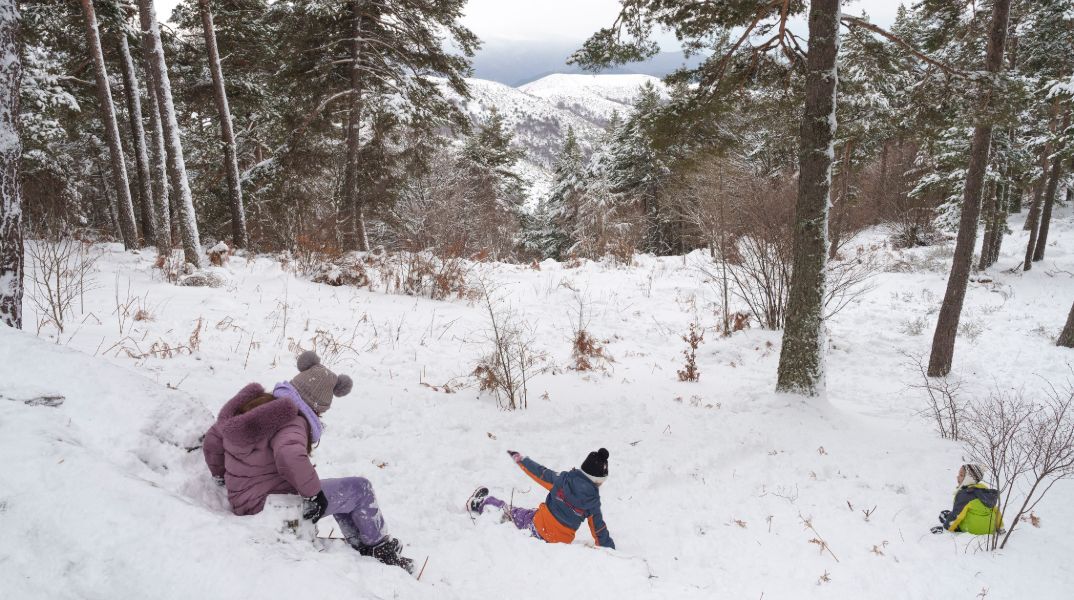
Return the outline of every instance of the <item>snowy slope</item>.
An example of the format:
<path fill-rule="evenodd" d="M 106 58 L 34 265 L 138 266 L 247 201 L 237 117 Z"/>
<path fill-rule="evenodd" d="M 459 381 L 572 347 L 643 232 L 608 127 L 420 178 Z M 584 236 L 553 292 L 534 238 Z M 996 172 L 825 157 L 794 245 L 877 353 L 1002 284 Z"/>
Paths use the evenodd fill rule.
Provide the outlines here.
<path fill-rule="evenodd" d="M 395 592 L 420 591 L 417 583 L 402 574 L 385 571 L 371 559 L 357 559 L 353 552 L 336 546 L 319 553 L 311 544 L 279 536 L 263 519 L 236 519 L 225 512 L 226 499 L 204 474 L 198 443 L 213 416 L 203 403 L 184 392 L 172 391 L 136 372 L 4 327 L 0 329 L 0 360 L 4 374 L 0 387 L 0 445 L 5 461 L 0 473 L 0 597 L 15 599 L 73 598 L 143 598 L 328 597 L 346 589 L 361 597 L 382 597 Z M 59 407 L 27 405 L 25 401 L 45 395 L 66 397 Z"/>
<path fill-rule="evenodd" d="M 621 117 L 631 114 L 633 102 L 642 86 L 649 83 L 666 96 L 667 88 L 661 79 L 653 76 L 636 74 L 611 75 L 553 74 L 517 88 L 530 95 L 544 99 L 559 108 L 567 110 L 600 127 L 606 124 L 614 112 L 618 112 Z"/>
<path fill-rule="evenodd" d="M 594 149 L 613 112 L 625 116 L 630 114 L 632 102 L 639 88 L 649 81 L 666 94 L 666 88 L 660 79 L 646 75 L 577 75 L 555 74 L 517 88 L 482 79 L 467 79 L 472 99 L 465 101 L 443 85 L 444 94 L 462 107 L 474 123 L 483 122 L 494 107 L 504 117 L 506 126 L 515 134 L 516 144 L 526 152 L 526 158 L 520 161 L 519 170 L 530 186 L 530 196 L 535 199 L 545 196 L 551 185 L 551 173 L 555 160 L 563 146 L 568 129 L 573 128 L 585 155 Z"/>
<path fill-rule="evenodd" d="M 915 412 L 921 403 L 902 353 L 926 354 L 931 336 L 908 333 L 905 323 L 924 317 L 930 333 L 950 261 L 943 249 L 927 248 L 891 254 L 925 267 L 879 275 L 874 288 L 831 321 L 827 398 L 807 401 L 773 393 L 780 334 L 754 329 L 721 340 L 709 332 L 699 351 L 700 383 L 679 383 L 683 332 L 694 317 L 711 328 L 715 294 L 693 268 L 704 256 L 640 258 L 629 269 L 588 262 L 576 270 L 546 261 L 539 271 L 519 265 L 479 265 L 478 270 L 535 329 L 535 348 L 548 353 L 550 370 L 531 381 L 529 410 L 506 413 L 467 383 L 489 324 L 480 303 L 443 302 L 312 284 L 295 277 L 270 258 L 232 259 L 233 282 L 227 290 L 176 288 L 155 279 L 152 251 L 137 255 L 104 245 L 95 284 L 63 336 L 44 326 L 41 338 L 0 328 L 0 532 L 0 596 L 15 598 L 536 598 L 745 598 L 749 599 L 976 598 L 1068 598 L 1074 577 L 1067 564 L 1074 549 L 1074 484 L 1058 484 L 1036 510 L 1042 527 L 1020 526 L 1007 550 L 983 554 L 972 537 L 928 534 L 939 510 L 949 508 L 961 448 L 938 438 Z M 220 406 L 246 382 L 272 383 L 294 376 L 294 352 L 318 344 L 328 365 L 355 377 L 355 393 L 334 403 L 314 458 L 321 476 L 363 475 L 373 482 L 390 528 L 419 562 L 431 557 L 421 582 L 362 558 L 334 540 L 324 548 L 276 536 L 264 519 L 231 517 L 192 445 Z M 1050 340 L 1064 322 L 1074 285 L 1074 220 L 1065 207 L 1059 211 L 1048 259 L 1028 274 L 1008 273 L 1026 241 L 1018 221 L 990 284 L 970 284 L 964 320 L 980 326 L 973 338 L 959 337 L 955 367 L 972 395 L 997 386 L 1038 392 L 1042 376 L 1062 386 L 1073 355 Z M 604 513 L 618 550 L 593 549 L 584 530 L 572 546 L 540 544 L 488 514 L 471 523 L 462 503 L 478 483 L 520 506 L 536 507 L 543 495 L 504 454 L 514 448 L 557 470 L 573 467 L 599 445 L 611 452 L 611 476 L 602 489 Z M 591 329 L 614 359 L 605 373 L 570 372 L 568 317 L 580 292 L 592 308 Z M 196 350 L 138 358 L 153 345 L 189 346 L 197 329 Z M 800 518 L 808 517 L 835 555 L 818 552 Z M 22 401 L 44 394 L 65 395 L 62 407 L 30 406 Z M 150 320 L 122 318 L 125 306 L 146 308 Z M 326 520 L 320 536 L 338 535 Z"/>

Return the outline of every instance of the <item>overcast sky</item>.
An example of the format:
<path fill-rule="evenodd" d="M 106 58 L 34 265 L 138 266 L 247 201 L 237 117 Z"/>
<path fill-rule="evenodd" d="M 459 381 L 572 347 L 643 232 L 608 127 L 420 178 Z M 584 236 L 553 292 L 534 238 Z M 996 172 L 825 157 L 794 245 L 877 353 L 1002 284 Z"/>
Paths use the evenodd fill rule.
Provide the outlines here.
<path fill-rule="evenodd" d="M 468 0 L 465 22 L 482 40 L 540 40 L 581 42 L 598 29 L 613 22 L 620 5 L 619 0 Z M 873 21 L 883 26 L 888 26 L 893 22 L 899 2 L 895 0 L 855 0 L 843 10 L 849 13 L 857 14 L 864 10 L 871 16 Z M 161 17 L 168 15 L 179 0 L 155 0 Z M 669 43 L 671 38 L 662 41 L 662 45 Z"/>
<path fill-rule="evenodd" d="M 468 0 L 465 23 L 481 38 L 491 40 L 495 39 L 581 41 L 600 28 L 610 25 L 614 21 L 620 6 L 619 0 Z M 869 14 L 873 22 L 886 27 L 893 23 L 899 3 L 897 0 L 856 0 L 844 8 L 845 12 L 857 15 L 863 10 Z"/>

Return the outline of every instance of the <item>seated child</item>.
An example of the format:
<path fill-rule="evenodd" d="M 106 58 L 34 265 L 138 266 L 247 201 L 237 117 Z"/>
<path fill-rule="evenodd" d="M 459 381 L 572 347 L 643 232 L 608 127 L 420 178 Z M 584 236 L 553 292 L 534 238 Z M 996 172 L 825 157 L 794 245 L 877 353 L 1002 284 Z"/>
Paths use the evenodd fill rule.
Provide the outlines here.
<path fill-rule="evenodd" d="M 998 508 L 999 492 L 982 482 L 982 469 L 976 465 L 966 464 L 960 468 L 957 478 L 959 486 L 955 493 L 953 510 L 941 512 L 939 518 L 942 525 L 933 527 L 931 533 L 941 533 L 946 530 L 952 532 L 965 532 L 977 535 L 991 534 L 1003 528 L 1002 516 Z"/>
<path fill-rule="evenodd" d="M 298 357 L 298 374 L 289 382 L 278 383 L 270 394 L 256 382 L 247 385 L 221 409 L 217 420 L 205 435 L 203 448 L 204 458 L 215 483 L 226 487 L 232 510 L 237 516 L 261 513 L 269 494 L 298 494 L 304 498 L 303 517 L 316 522 L 325 515 L 334 516 L 348 543 L 362 555 L 371 556 L 383 563 L 413 570 L 412 561 L 400 555 L 401 545 L 397 539 L 389 536 L 370 482 L 361 476 L 321 480 L 309 457 L 322 432 L 321 416 L 330 408 L 333 398 L 348 395 L 353 385 L 347 375 L 337 375 L 322 365 L 314 352 L 306 351 Z"/>
<path fill-rule="evenodd" d="M 505 519 L 509 517 L 517 528 L 531 531 L 532 535 L 549 543 L 571 543 L 583 520 L 587 521 L 595 543 L 599 547 L 616 548 L 602 517 L 599 488 L 607 477 L 609 452 L 602 447 L 599 451 L 589 453 L 580 469 L 557 473 L 514 451 L 507 452 L 526 474 L 549 492 L 544 502 L 536 509 L 510 507 L 510 513 L 504 515 Z M 479 487 L 468 500 L 468 511 L 481 514 L 485 506 L 490 505 L 500 509 L 505 509 L 506 502 L 489 495 L 488 487 Z"/>

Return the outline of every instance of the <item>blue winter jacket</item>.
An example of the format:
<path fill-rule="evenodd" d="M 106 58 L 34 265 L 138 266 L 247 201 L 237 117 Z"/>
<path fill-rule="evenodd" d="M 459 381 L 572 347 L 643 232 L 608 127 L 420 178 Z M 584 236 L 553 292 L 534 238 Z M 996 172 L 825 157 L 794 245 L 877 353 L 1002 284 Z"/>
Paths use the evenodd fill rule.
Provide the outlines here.
<path fill-rule="evenodd" d="M 549 491 L 543 506 L 557 522 L 572 533 L 578 529 L 583 521 L 588 521 L 593 539 L 598 547 L 616 548 L 602 516 L 599 488 L 587 475 L 577 468 L 566 472 L 555 472 L 526 457 L 519 464 L 524 472 Z M 547 541 L 571 541 L 563 539 L 546 539 Z M 539 521 L 541 516 L 539 513 L 534 520 Z"/>

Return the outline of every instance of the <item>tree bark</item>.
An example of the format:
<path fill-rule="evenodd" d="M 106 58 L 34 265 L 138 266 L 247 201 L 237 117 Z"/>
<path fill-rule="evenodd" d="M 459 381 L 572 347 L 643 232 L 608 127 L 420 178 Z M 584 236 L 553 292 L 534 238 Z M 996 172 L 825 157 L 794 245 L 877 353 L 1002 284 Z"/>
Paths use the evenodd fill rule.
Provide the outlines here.
<path fill-rule="evenodd" d="M 150 55 L 150 75 L 156 94 L 160 111 L 161 123 L 167 149 L 167 169 L 178 208 L 180 230 L 186 261 L 199 268 L 205 264 L 201 255 L 200 241 L 192 195 L 187 176 L 184 157 L 167 68 L 160 37 L 159 25 L 152 0 L 138 0 L 143 40 Z"/>
<path fill-rule="evenodd" d="M 118 214 L 119 224 L 125 248 L 131 249 L 139 246 L 139 240 L 121 140 L 100 39 L 97 21 L 92 0 L 81 0 L 86 25 L 87 45 L 95 68 L 97 97 L 100 107 L 100 116 L 109 150 L 113 183 L 117 190 Z"/>
<path fill-rule="evenodd" d="M 833 260 L 837 257 L 838 249 L 842 242 L 843 228 L 845 224 L 849 192 L 850 170 L 850 161 L 854 142 L 851 138 L 845 143 L 841 169 L 839 174 L 840 184 L 839 200 L 834 204 L 834 213 L 831 231 L 831 241 L 828 256 L 829 260 Z"/>
<path fill-rule="evenodd" d="M 157 216 L 158 234 L 155 241 L 160 255 L 170 252 L 173 244 L 172 227 L 172 220 L 170 214 L 169 185 L 167 171 L 167 156 L 159 108 L 154 85 L 149 85 L 147 90 L 148 108 L 150 119 L 150 128 L 152 132 L 152 151 L 151 177 L 155 211 Z M 149 79 L 148 56 L 145 56 L 144 68 Z"/>
<path fill-rule="evenodd" d="M 950 372 L 958 326 L 968 284 L 980 215 L 982 190 L 988 161 L 993 126 L 987 114 L 992 101 L 993 92 L 990 88 L 982 94 L 980 109 L 972 140 L 959 229 L 952 266 L 944 299 L 940 311 L 934 336 L 927 374 L 932 377 L 945 376 Z M 1008 27 L 1011 0 L 995 0 L 986 57 L 986 70 L 992 74 L 1001 73 L 1004 63 L 1003 59 Z"/>
<path fill-rule="evenodd" d="M 1074 306 L 1073 304 L 1065 324 L 1065 325 L 1057 341 L 1058 346 L 1070 348 L 1074 348 Z"/>
<path fill-rule="evenodd" d="M 991 249 L 994 242 L 995 228 L 995 213 L 1000 191 L 996 185 L 988 185 L 984 194 L 981 219 L 985 226 L 978 266 L 978 270 L 984 270 L 991 266 L 990 257 Z"/>
<path fill-rule="evenodd" d="M 361 71 L 362 37 L 362 14 L 363 0 L 351 0 L 351 17 L 354 34 L 350 49 L 351 73 L 350 79 L 349 118 L 346 145 L 346 164 L 344 182 L 344 205 L 350 209 L 352 226 L 352 242 L 359 251 L 368 251 L 369 247 L 365 224 L 364 208 L 360 193 L 358 178 L 360 163 L 360 140 L 362 101 L 362 75 Z"/>
<path fill-rule="evenodd" d="M 996 212 L 994 216 L 994 236 L 991 244 L 989 248 L 989 266 L 994 265 L 999 259 L 1002 243 L 1008 227 L 1008 208 L 1012 191 L 1012 186 L 1009 181 L 1005 181 L 1000 185 L 996 200 Z"/>
<path fill-rule="evenodd" d="M 824 360 L 823 303 L 826 287 L 828 209 L 836 127 L 837 57 L 839 45 L 839 26 L 841 9 L 839 0 L 814 0 L 810 5 L 805 107 L 800 130 L 800 171 L 794 230 L 794 259 L 786 322 L 778 370 L 777 391 L 815 396 L 822 390 L 824 383 Z"/>
<path fill-rule="evenodd" d="M 126 34 L 120 30 L 118 48 L 119 52 L 132 139 L 135 147 L 135 159 L 140 223 L 145 243 L 155 241 L 158 234 L 155 214 L 153 208 L 153 197 L 149 163 L 141 104 L 141 96 Z"/>
<path fill-rule="evenodd" d="M 1052 160 L 1052 168 L 1048 180 L 1035 248 L 1033 252 L 1032 263 L 1042 260 L 1045 254 L 1053 208 L 1057 194 L 1058 184 L 1062 174 L 1062 166 L 1063 162 L 1058 156 L 1064 149 L 1060 140 L 1053 151 L 1057 154 Z M 1066 111 L 1059 132 L 1061 134 L 1066 132 L 1070 125 L 1070 112 Z"/>
<path fill-rule="evenodd" d="M 249 245 L 237 159 L 237 150 L 230 112 L 211 13 L 208 0 L 199 0 L 199 4 L 207 50 L 209 66 L 213 82 L 214 95 L 219 117 L 229 191 L 229 198 L 232 220 L 232 233 L 234 246 L 245 248 Z"/>
<path fill-rule="evenodd" d="M 22 151 L 18 124 L 20 91 L 22 74 L 19 43 L 19 16 L 16 0 L 0 0 L 0 323 L 18 329 L 22 328 L 23 283 L 24 279 L 24 249 L 22 233 L 22 199 L 19 170 Z"/>

